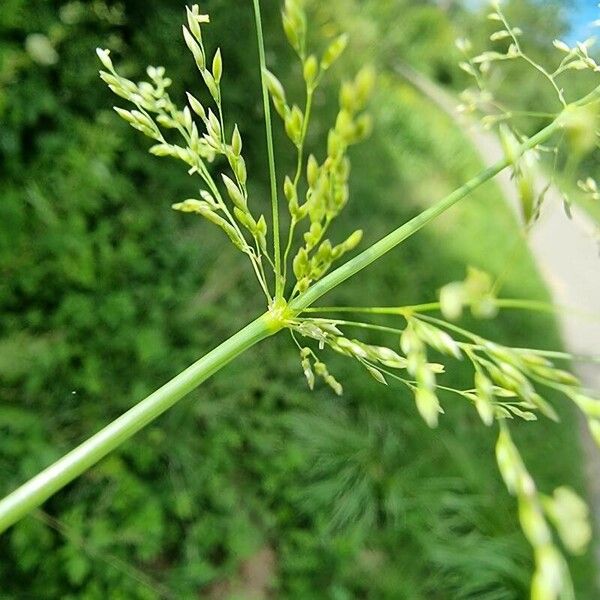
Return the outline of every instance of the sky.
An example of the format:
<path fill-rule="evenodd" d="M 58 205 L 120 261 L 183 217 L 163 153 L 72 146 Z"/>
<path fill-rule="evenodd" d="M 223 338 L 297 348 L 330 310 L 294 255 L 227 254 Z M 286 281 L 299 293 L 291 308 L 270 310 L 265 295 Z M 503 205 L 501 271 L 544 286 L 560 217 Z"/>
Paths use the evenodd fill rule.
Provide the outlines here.
<path fill-rule="evenodd" d="M 600 9 L 598 5 L 600 0 L 570 0 L 572 6 L 568 10 L 568 17 L 571 23 L 571 30 L 569 35 L 565 36 L 565 41 L 570 42 L 581 41 L 593 35 L 600 37 L 600 28 L 592 28 L 589 24 L 593 21 L 600 19 Z M 489 4 L 489 0 L 466 0 L 465 5 L 475 7 L 480 6 L 483 4 Z"/>
<path fill-rule="evenodd" d="M 569 41 L 582 40 L 598 32 L 598 28 L 594 32 L 589 25 L 591 22 L 600 18 L 600 9 L 598 5 L 599 0 L 575 0 L 573 8 L 569 10 L 572 26 L 572 30 L 569 36 Z"/>

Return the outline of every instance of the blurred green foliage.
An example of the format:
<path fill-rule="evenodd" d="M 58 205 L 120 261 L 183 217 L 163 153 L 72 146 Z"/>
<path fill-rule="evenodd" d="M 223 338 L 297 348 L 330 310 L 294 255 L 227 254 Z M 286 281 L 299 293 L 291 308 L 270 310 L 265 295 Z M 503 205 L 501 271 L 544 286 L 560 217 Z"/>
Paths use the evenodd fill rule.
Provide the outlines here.
<path fill-rule="evenodd" d="M 491 433 L 483 431 L 473 412 L 447 398 L 441 429 L 431 432 L 421 423 L 405 390 L 380 388 L 346 361 L 327 359 L 348 390 L 340 401 L 321 388 L 313 395 L 305 389 L 294 346 L 283 336 L 244 355 L 105 461 L 46 503 L 44 511 L 17 524 L 0 542 L 0 598 L 228 598 L 267 597 L 269 591 L 282 598 L 520 599 L 526 596 L 532 560 L 518 527 L 514 502 L 506 495 L 494 465 Z M 147 64 L 163 64 L 175 82 L 174 96 L 199 89 L 197 75 L 180 36 L 183 6 L 158 0 L 129 0 L 125 3 L 4 0 L 0 18 L 0 491 L 5 493 L 109 421 L 237 329 L 260 310 L 260 293 L 238 257 L 211 228 L 173 213 L 168 206 L 195 191 L 178 164 L 148 156 L 145 141 L 110 112 L 113 99 L 97 77 L 96 46 L 111 47 L 126 76 L 141 75 Z M 371 242 L 476 171 L 479 164 L 455 127 L 410 89 L 384 75 L 374 107 L 377 129 L 372 139 L 354 153 L 353 196 L 342 230 L 361 224 Z M 462 276 L 469 261 L 498 275 L 511 260 L 505 294 L 543 299 L 546 295 L 513 221 L 494 186 L 490 185 L 362 276 L 339 289 L 326 303 L 407 303 L 430 300 L 440 285 Z M 212 18 L 207 44 L 221 44 L 225 66 L 224 101 L 231 119 L 241 123 L 255 203 L 267 203 L 265 158 L 250 3 L 213 0 L 202 5 Z M 583 487 L 574 415 L 564 408 L 562 426 L 545 423 L 517 427 L 532 469 L 545 492 L 561 482 Z M 433 69 L 453 69 L 447 46 L 452 38 L 446 15 L 427 3 L 403 1 L 402 27 L 430 51 L 420 59 Z M 368 46 L 389 19 L 394 3 L 366 3 L 358 14 L 336 13 L 336 2 L 316 10 L 320 34 L 350 26 L 357 49 Z M 555 346 L 559 343 L 551 319 L 506 313 L 496 321 L 472 324 L 483 333 L 517 345 Z M 269 65 L 286 80 L 297 77 L 279 31 L 276 2 L 265 2 Z M 590 559 L 572 561 L 581 598 L 594 598 Z M 323 92 L 315 100 L 322 117 L 309 141 L 316 148 L 331 112 L 331 99 Z M 294 160 L 280 137 L 279 156 L 282 170 Z M 391 49 L 407 40 L 390 28 L 384 31 Z M 459 385 L 466 375 L 458 365 L 448 376 Z"/>

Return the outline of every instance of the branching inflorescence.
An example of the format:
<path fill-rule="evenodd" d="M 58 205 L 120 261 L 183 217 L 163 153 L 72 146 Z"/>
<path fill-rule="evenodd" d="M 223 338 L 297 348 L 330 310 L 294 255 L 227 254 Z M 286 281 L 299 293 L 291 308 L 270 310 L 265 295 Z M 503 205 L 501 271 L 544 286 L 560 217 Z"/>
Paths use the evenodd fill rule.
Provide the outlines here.
<path fill-rule="evenodd" d="M 568 551 L 580 553 L 592 537 L 585 504 L 568 488 L 558 488 L 550 497 L 539 493 L 510 435 L 509 424 L 515 418 L 532 421 L 541 415 L 557 421 L 557 412 L 544 397 L 545 390 L 560 391 L 583 411 L 595 440 L 600 444 L 600 401 L 571 374 L 550 361 L 570 358 L 568 354 L 500 345 L 454 323 L 466 307 L 478 318 L 491 318 L 502 308 L 544 310 L 552 308 L 535 302 L 497 297 L 497 286 L 487 274 L 471 268 L 465 281 L 450 283 L 440 291 L 439 301 L 420 305 L 391 307 L 310 307 L 316 299 L 402 242 L 466 195 L 505 168 L 512 167 L 523 199 L 523 213 L 527 223 L 534 221 L 543 197 L 534 197 L 529 164 L 556 132 L 572 133 L 587 115 L 595 116 L 600 94 L 598 90 L 570 104 L 557 80 L 566 70 L 600 69 L 588 54 L 588 42 L 572 48 L 560 41 L 554 44 L 566 56 L 552 73 L 528 57 L 519 42 L 520 30 L 508 23 L 497 2 L 490 17 L 502 26 L 491 41 L 509 40 L 507 53 L 488 51 L 472 57 L 468 41 L 458 42 L 466 58 L 461 67 L 474 77 L 479 91 L 464 94 L 464 110 L 491 109 L 484 121 L 488 126 L 499 126 L 507 157 L 328 275 L 334 264 L 361 243 L 361 229 L 337 243 L 330 240 L 331 224 L 348 203 L 350 166 L 348 148 L 368 136 L 372 124 L 365 110 L 375 82 L 373 70 L 365 68 L 340 88 L 338 116 L 328 133 L 325 158 L 319 159 L 306 148 L 315 89 L 349 42 L 345 34 L 333 40 L 320 58 L 309 50 L 307 40 L 307 18 L 301 0 L 286 0 L 282 14 L 284 31 L 301 64 L 305 93 L 303 108 L 289 100 L 281 81 L 265 67 L 258 0 L 254 0 L 262 74 L 273 207 L 271 251 L 266 216 L 257 213 L 249 196 L 240 128 L 226 123 L 221 94 L 223 60 L 219 49 L 209 60 L 202 39 L 202 27 L 210 21 L 196 6 L 188 9 L 183 35 L 213 102 L 209 108 L 188 92 L 188 105 L 179 110 L 167 92 L 171 83 L 162 67 L 148 67 L 148 80 L 136 83 L 117 74 L 108 50 L 97 50 L 104 69 L 100 75 L 114 93 L 134 105 L 130 110 L 116 108 L 117 114 L 154 141 L 150 153 L 182 160 L 202 184 L 196 197 L 175 203 L 173 209 L 198 215 L 222 229 L 236 249 L 248 256 L 268 305 L 266 313 L 124 416 L 122 423 L 111 426 L 74 451 L 64 467 L 60 461 L 52 468 L 53 484 L 34 479 L 0 504 L 0 525 L 6 526 L 101 458 L 246 348 L 282 329 L 287 329 L 299 349 L 301 366 L 311 390 L 319 378 L 338 395 L 343 388 L 321 358 L 327 349 L 354 360 L 380 384 L 397 382 L 411 393 L 420 416 L 433 428 L 444 411 L 444 396 L 448 393 L 471 404 L 487 427 L 498 423 L 497 463 L 508 490 L 518 498 L 520 523 L 535 552 L 536 567 L 532 597 L 542 600 L 569 596 L 570 585 L 567 565 L 554 539 L 552 526 Z M 494 99 L 485 81 L 494 64 L 517 59 L 526 61 L 555 88 L 559 112 L 540 116 L 551 123 L 529 139 L 511 123 L 516 114 Z M 267 93 L 297 154 L 296 167 L 277 189 Z M 472 364 L 473 384 L 467 389 L 450 388 L 440 383 L 446 360 L 462 360 Z M 290 225 L 281 248 L 279 241 L 279 197 L 286 202 Z M 389 316 L 397 321 L 391 324 L 339 318 L 343 314 Z M 349 334 L 350 330 L 381 335 L 387 343 L 371 344 Z M 580 183 L 589 191 L 598 194 L 594 180 Z"/>
<path fill-rule="evenodd" d="M 598 135 L 598 98 L 588 98 L 586 102 L 569 102 L 563 83 L 564 76 L 569 73 L 584 71 L 600 74 L 600 66 L 589 52 L 596 42 L 594 36 L 571 46 L 558 38 L 552 42 L 557 56 L 554 67 L 549 68 L 532 58 L 525 50 L 521 40 L 523 33 L 521 29 L 510 24 L 498 0 L 493 0 L 488 19 L 498 25 L 498 30 L 491 34 L 490 41 L 497 47 L 475 54 L 470 39 L 460 38 L 455 44 L 465 59 L 458 65 L 473 78 L 475 85 L 462 93 L 459 111 L 482 114 L 482 124 L 487 128 L 497 128 L 506 156 L 510 158 L 521 201 L 523 220 L 529 226 L 538 219 L 548 186 L 536 192 L 534 180 L 534 169 L 541 152 L 553 154 L 555 169 L 561 158 L 565 163 L 565 170 L 569 178 L 573 176 L 582 157 L 600 146 Z M 507 106 L 498 98 L 494 88 L 495 69 L 514 61 L 522 61 L 550 87 L 555 99 L 556 109 L 545 112 L 522 110 Z M 563 134 L 555 144 L 539 146 L 521 155 L 515 154 L 515 150 L 526 136 L 519 128 L 520 120 L 552 121 L 560 117 Z M 596 181 L 589 177 L 578 182 L 578 187 L 595 200 L 598 199 Z M 563 191 L 565 211 L 570 218 L 570 197 Z M 503 51 L 498 51 L 497 46 L 503 47 Z M 600 26 L 600 20 L 593 25 Z"/>

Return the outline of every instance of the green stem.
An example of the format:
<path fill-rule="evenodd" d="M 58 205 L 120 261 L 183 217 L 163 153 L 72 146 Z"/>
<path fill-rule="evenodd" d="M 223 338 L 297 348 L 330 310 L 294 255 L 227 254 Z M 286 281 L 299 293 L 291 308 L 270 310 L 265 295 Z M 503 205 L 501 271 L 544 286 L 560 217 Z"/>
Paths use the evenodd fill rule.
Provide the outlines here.
<path fill-rule="evenodd" d="M 256 29 L 261 75 L 261 79 L 267 150 L 269 166 L 270 185 L 272 212 L 272 221 L 274 245 L 275 277 L 276 281 L 275 300 L 283 299 L 283 283 L 281 265 L 279 213 L 273 139 L 269 95 L 265 78 L 266 64 L 262 27 L 262 23 L 259 0 L 253 0 Z"/>
<path fill-rule="evenodd" d="M 370 307 L 361 306 L 319 307 L 311 307 L 303 310 L 303 313 L 354 313 L 358 314 L 403 315 L 426 312 L 441 311 L 441 305 L 438 301 L 419 304 L 394 307 L 390 306 Z M 597 315 L 566 306 L 556 305 L 541 301 L 522 299 L 507 299 L 502 298 L 492 300 L 497 308 L 508 309 L 525 310 L 553 314 L 564 312 L 574 316 L 593 321 L 600 321 Z"/>
<path fill-rule="evenodd" d="M 100 431 L 0 501 L 0 533 L 13 524 L 99 461 L 122 443 L 170 408 L 179 400 L 240 354 L 255 344 L 278 331 L 281 327 L 280 321 L 266 313 L 247 325 L 235 334 Z"/>
<path fill-rule="evenodd" d="M 440 306 L 439 302 L 434 302 L 430 303 L 409 305 L 398 307 L 370 307 L 354 306 L 332 307 L 312 307 L 304 309 L 302 313 L 348 313 L 379 314 L 404 315 L 408 313 L 439 310 Z"/>
<path fill-rule="evenodd" d="M 301 176 L 303 163 L 304 149 L 308 129 L 308 125 L 310 118 L 314 88 L 309 87 L 306 92 L 306 101 L 301 139 L 298 149 L 297 158 L 297 165 L 293 183 L 296 190 Z M 283 284 L 284 291 L 287 281 L 287 267 L 289 254 L 293 242 L 295 229 L 297 222 L 293 215 L 292 217 L 289 229 L 287 244 L 283 256 Z"/>
<path fill-rule="evenodd" d="M 287 280 L 287 266 L 289 254 L 293 243 L 295 228 L 297 223 L 296 219 L 292 216 L 289 229 L 287 243 L 284 251 L 283 260 L 283 280 L 284 288 Z"/>
<path fill-rule="evenodd" d="M 355 321 L 332 319 L 320 319 L 316 318 L 314 319 L 298 319 L 299 322 L 306 321 L 320 323 L 318 322 L 344 326 L 354 327 L 372 330 L 401 335 L 404 330 L 401 329 L 361 322 Z"/>
<path fill-rule="evenodd" d="M 322 296 L 384 255 L 469 194 L 484 183 L 488 181 L 511 164 L 511 160 L 505 158 L 485 169 L 462 186 L 377 242 L 372 246 L 327 275 L 313 286 L 290 303 L 290 310 L 299 313 L 311 305 Z M 518 156 L 546 141 L 561 127 L 561 121 L 560 117 L 519 146 Z"/>

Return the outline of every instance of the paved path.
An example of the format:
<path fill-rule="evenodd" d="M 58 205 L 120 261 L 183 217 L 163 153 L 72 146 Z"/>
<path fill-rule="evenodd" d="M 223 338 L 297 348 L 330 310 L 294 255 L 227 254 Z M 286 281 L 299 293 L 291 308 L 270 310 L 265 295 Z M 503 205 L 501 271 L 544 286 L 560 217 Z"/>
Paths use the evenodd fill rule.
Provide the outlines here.
<path fill-rule="evenodd" d="M 597 235 L 598 227 L 577 205 L 572 207 L 572 221 L 566 217 L 561 196 L 556 188 L 550 187 L 539 220 L 530 233 L 529 246 L 556 304 L 577 308 L 580 312 L 598 316 L 595 321 L 564 312 L 558 318 L 560 329 L 567 348 L 574 354 L 593 356 L 600 354 L 600 261 Z M 477 150 L 487 167 L 503 157 L 503 151 L 496 135 L 481 128 L 456 111 L 457 101 L 453 96 L 436 84 L 408 67 L 402 66 L 396 68 L 399 74 L 427 96 L 445 112 L 459 122 Z M 587 428 L 582 427 L 583 445 L 587 460 L 586 464 L 591 495 L 595 500 L 596 523 L 600 524 L 600 453 L 587 432 Z M 585 385 L 593 390 L 600 390 L 600 364 L 578 363 L 575 368 Z M 519 213 L 519 198 L 508 169 L 497 175 L 496 181 L 512 208 Z M 537 182 L 540 190 L 547 183 L 540 175 Z M 600 544 L 596 544 L 596 552 L 600 563 Z"/>

